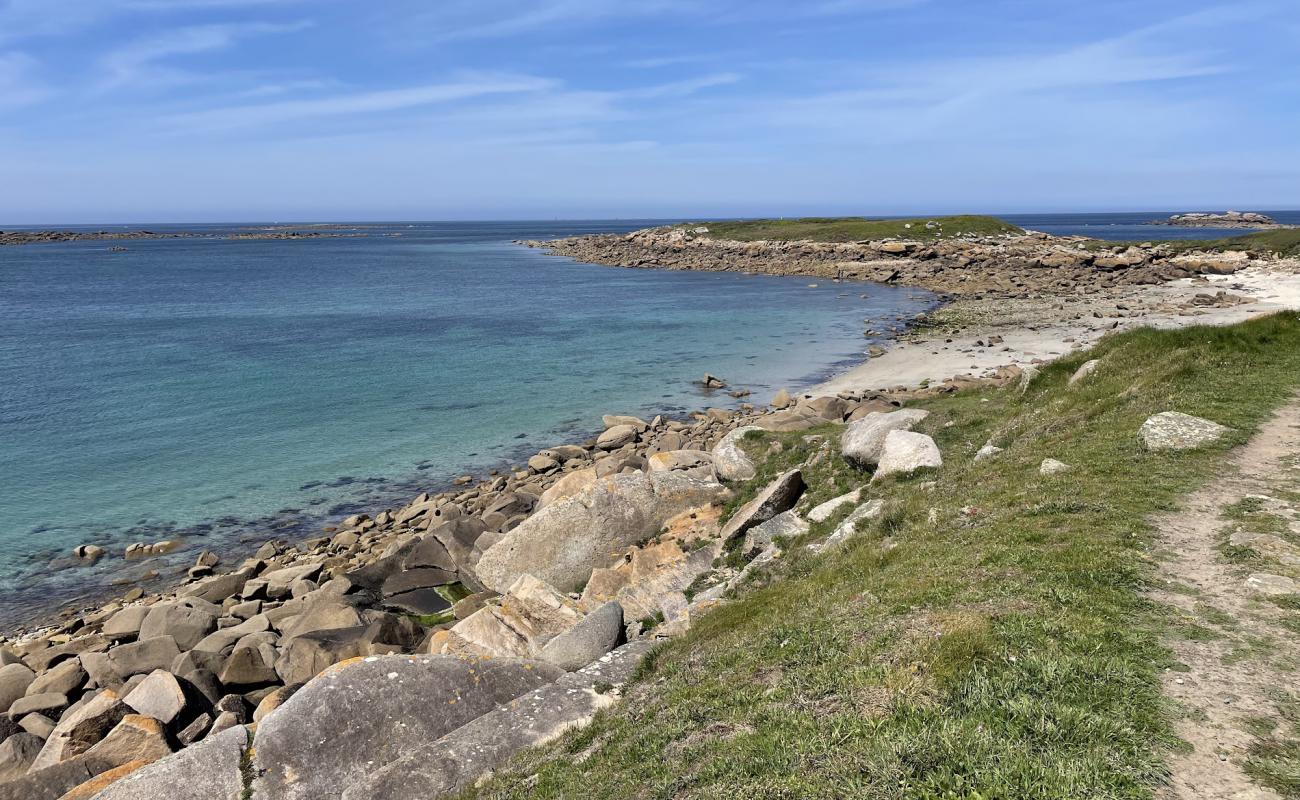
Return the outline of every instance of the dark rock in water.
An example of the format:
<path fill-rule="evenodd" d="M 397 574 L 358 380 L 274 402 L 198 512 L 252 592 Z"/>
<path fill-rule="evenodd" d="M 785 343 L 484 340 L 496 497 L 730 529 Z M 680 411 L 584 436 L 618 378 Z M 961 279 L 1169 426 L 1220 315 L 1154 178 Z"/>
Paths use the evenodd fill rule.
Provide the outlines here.
<path fill-rule="evenodd" d="M 423 588 L 404 592 L 385 597 L 383 603 L 386 608 L 390 608 L 422 616 L 438 614 L 451 608 L 451 603 L 433 588 Z"/>
<path fill-rule="evenodd" d="M 435 740 L 486 713 L 565 674 L 561 670 L 541 662 L 512 659 L 472 660 L 446 656 L 391 656 L 361 662 L 310 682 L 274 713 L 260 722 L 254 740 L 254 764 L 260 773 L 253 783 L 254 796 L 290 800 L 327 800 L 340 798 L 346 788 L 367 778 L 379 764 L 397 760 L 408 751 Z"/>
<path fill-rule="evenodd" d="M 381 592 L 385 598 L 419 589 L 428 589 L 456 582 L 456 573 L 441 569 L 433 568 L 421 568 L 406 570 L 392 574 L 383 583 Z"/>

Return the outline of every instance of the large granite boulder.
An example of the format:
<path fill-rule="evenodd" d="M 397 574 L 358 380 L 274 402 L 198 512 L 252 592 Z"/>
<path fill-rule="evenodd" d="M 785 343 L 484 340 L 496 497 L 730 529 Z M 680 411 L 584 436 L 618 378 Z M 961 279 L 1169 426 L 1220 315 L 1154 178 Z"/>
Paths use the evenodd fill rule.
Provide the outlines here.
<path fill-rule="evenodd" d="M 718 482 L 696 479 L 679 472 L 622 474 L 598 480 L 594 485 L 571 497 L 554 502 L 524 521 L 484 552 L 476 567 L 477 578 L 485 587 L 505 594 L 520 576 L 528 573 L 562 590 L 571 590 L 586 581 L 594 567 L 603 565 L 628 547 L 654 535 L 668 519 L 688 509 L 706 505 L 722 497 L 726 490 Z"/>
<path fill-rule="evenodd" d="M 0 712 L 6 711 L 18 699 L 22 697 L 27 693 L 27 689 L 36 678 L 36 673 L 23 663 L 14 663 L 0 667 Z"/>
<path fill-rule="evenodd" d="M 259 774 L 253 781 L 253 797 L 280 800 L 336 800 L 349 787 L 367 778 L 378 766 L 400 760 L 411 751 L 446 734 L 508 702 L 564 675 L 563 670 L 542 662 L 511 659 L 475 659 L 446 656 L 387 656 L 363 659 L 318 676 L 259 724 L 253 741 L 254 765 Z"/>
<path fill-rule="evenodd" d="M 739 440 L 749 433 L 764 430 L 756 426 L 742 426 L 728 433 L 712 450 L 713 463 L 719 478 L 729 481 L 745 481 L 753 478 L 756 473 L 756 466 L 739 445 Z"/>
<path fill-rule="evenodd" d="M 95 796 L 94 800 L 244 800 L 244 776 L 241 762 L 249 743 L 249 733 L 243 726 L 236 726 L 210 736 L 194 745 L 142 768 L 114 783 Z"/>
<path fill-rule="evenodd" d="M 1220 439 L 1230 429 L 1215 422 L 1178 412 L 1162 412 L 1148 418 L 1140 428 L 1139 435 L 1148 450 L 1186 450 L 1195 449 L 1212 443 Z"/>
<path fill-rule="evenodd" d="M 848 425 L 841 438 L 841 450 L 844 457 L 851 462 L 861 466 L 875 466 L 883 454 L 886 436 L 893 430 L 902 430 L 909 431 L 929 415 L 928 411 L 917 409 L 903 409 L 892 412 L 873 412 Z"/>
<path fill-rule="evenodd" d="M 896 474 L 909 474 L 924 468 L 940 468 L 943 463 L 941 454 L 934 440 L 926 435 L 903 430 L 891 430 L 885 438 L 885 445 L 873 479 Z"/>
<path fill-rule="evenodd" d="M 806 487 L 800 469 L 793 469 L 777 477 L 752 499 L 735 512 L 721 530 L 721 539 L 728 541 L 794 507 Z"/>
<path fill-rule="evenodd" d="M 541 648 L 540 657 L 549 663 L 569 671 L 578 670 L 607 653 L 618 644 L 623 632 L 623 609 L 619 603 L 611 600 L 590 613 L 572 628 L 554 637 Z"/>

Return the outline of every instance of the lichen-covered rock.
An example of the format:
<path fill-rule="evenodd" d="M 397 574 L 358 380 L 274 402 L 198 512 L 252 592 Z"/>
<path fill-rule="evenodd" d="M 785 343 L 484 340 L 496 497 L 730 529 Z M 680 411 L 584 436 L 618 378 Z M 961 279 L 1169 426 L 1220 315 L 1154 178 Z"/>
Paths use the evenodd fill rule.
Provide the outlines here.
<path fill-rule="evenodd" d="M 529 573 L 565 592 L 583 584 L 596 566 L 604 566 L 612 556 L 657 533 L 664 522 L 683 511 L 708 504 L 722 497 L 726 489 L 716 482 L 697 479 L 678 472 L 624 474 L 604 478 L 574 496 L 554 502 L 529 517 L 484 552 L 475 569 L 480 584 L 505 594 L 520 576 Z"/>
<path fill-rule="evenodd" d="M 741 438 L 752 432 L 763 431 L 757 426 L 750 425 L 737 428 L 724 436 L 713 449 L 711 453 L 715 469 L 719 478 L 728 481 L 745 481 L 753 478 L 756 473 L 756 466 L 739 444 Z"/>
<path fill-rule="evenodd" d="M 317 676 L 258 726 L 254 740 L 254 764 L 260 774 L 253 782 L 253 797 L 278 800 L 334 800 L 381 765 L 393 762 L 488 712 L 563 675 L 563 670 L 542 662 L 511 659 L 475 659 L 429 655 L 369 657 Z"/>
<path fill-rule="evenodd" d="M 934 440 L 927 435 L 903 430 L 891 430 L 885 438 L 884 448 L 873 479 L 885 476 L 899 474 L 909 474 L 923 468 L 940 468 L 943 463 L 941 454 Z"/>
<path fill-rule="evenodd" d="M 1178 412 L 1169 411 L 1153 415 L 1144 422 L 1140 429 L 1139 434 L 1147 448 L 1154 451 L 1163 450 L 1186 450 L 1198 448 L 1212 443 L 1220 439 L 1229 429 L 1215 422 Z"/>
<path fill-rule="evenodd" d="M 928 416 L 930 412 L 920 409 L 903 409 L 892 412 L 871 412 L 861 419 L 849 424 L 841 438 L 841 449 L 843 456 L 851 462 L 860 466 L 874 466 L 879 462 L 884 451 L 886 438 L 891 431 L 909 431 Z"/>

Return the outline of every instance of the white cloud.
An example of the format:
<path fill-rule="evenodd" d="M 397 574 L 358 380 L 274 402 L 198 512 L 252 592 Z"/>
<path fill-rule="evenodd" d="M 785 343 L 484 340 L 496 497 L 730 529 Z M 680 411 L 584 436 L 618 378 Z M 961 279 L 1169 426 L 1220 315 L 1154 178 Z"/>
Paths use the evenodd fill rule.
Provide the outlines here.
<path fill-rule="evenodd" d="M 294 32 L 304 29 L 309 24 L 302 22 L 287 24 L 259 23 L 233 23 L 183 27 L 132 42 L 110 52 L 101 61 L 105 73 L 104 85 L 113 86 L 136 82 L 146 75 L 151 83 L 176 82 L 177 77 L 185 78 L 185 73 L 170 72 L 158 73 L 151 68 L 158 62 L 176 56 L 191 55 L 227 49 L 241 39 L 254 36 Z"/>

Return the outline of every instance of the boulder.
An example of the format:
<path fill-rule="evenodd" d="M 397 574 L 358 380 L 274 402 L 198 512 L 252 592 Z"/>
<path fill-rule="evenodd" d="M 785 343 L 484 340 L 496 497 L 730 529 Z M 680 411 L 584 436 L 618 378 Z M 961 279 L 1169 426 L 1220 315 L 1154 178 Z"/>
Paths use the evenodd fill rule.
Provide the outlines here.
<path fill-rule="evenodd" d="M 137 637 L 143 622 L 151 609 L 147 606 L 127 606 L 105 621 L 102 627 L 102 633 L 112 639 L 124 639 Z"/>
<path fill-rule="evenodd" d="M 445 546 L 435 537 L 428 534 L 419 539 L 417 543 L 406 556 L 403 565 L 405 569 L 435 568 L 452 572 L 457 571 L 457 565 Z"/>
<path fill-rule="evenodd" d="M 276 660 L 275 649 L 268 644 L 264 644 L 258 647 L 245 647 L 235 649 L 225 663 L 219 675 L 220 683 L 224 686 L 245 688 L 275 683 L 279 679 L 274 667 Z"/>
<path fill-rule="evenodd" d="M 1099 359 L 1091 359 L 1082 364 L 1072 375 L 1068 381 L 1068 385 L 1074 385 L 1082 381 L 1095 372 L 1101 363 Z"/>
<path fill-rule="evenodd" d="M 253 573 L 252 569 L 242 569 L 235 572 L 215 576 L 201 580 L 180 590 L 179 595 L 186 597 L 193 597 L 211 603 L 220 603 L 231 597 L 240 593 Z"/>
<path fill-rule="evenodd" d="M 860 522 L 880 517 L 884 511 L 884 502 L 878 498 L 862 504 L 846 517 L 825 540 L 809 545 L 809 549 L 814 552 L 819 552 L 833 548 L 857 535 L 857 527 Z"/>
<path fill-rule="evenodd" d="M 154 762 L 113 783 L 96 796 L 94 800 L 241 800 L 244 796 L 244 775 L 242 762 L 249 743 L 249 733 L 242 727 L 237 726 L 206 738 L 192 746 Z"/>
<path fill-rule="evenodd" d="M 808 512 L 807 517 L 812 522 L 823 522 L 830 517 L 843 506 L 858 503 L 864 487 L 859 488 L 817 505 Z"/>
<path fill-rule="evenodd" d="M 894 412 L 873 412 L 847 426 L 841 438 L 841 450 L 844 458 L 857 465 L 867 467 L 877 465 L 884 451 L 885 441 L 889 433 L 896 430 L 909 431 L 930 415 L 928 411 L 917 409 L 902 409 Z"/>
<path fill-rule="evenodd" d="M 34 680 L 36 676 L 35 672 L 22 663 L 13 663 L 0 667 L 0 712 L 7 711 L 14 701 L 22 697 L 27 693 L 27 689 Z"/>
<path fill-rule="evenodd" d="M 62 716 L 32 766 L 33 770 L 43 769 L 83 754 L 103 737 L 130 711 L 112 690 L 105 690 Z"/>
<path fill-rule="evenodd" d="M 757 420 L 758 426 L 763 430 L 775 432 L 787 432 L 803 430 L 820 425 L 825 424 L 826 420 L 819 416 L 811 409 L 805 406 L 797 406 L 786 410 L 763 416 Z"/>
<path fill-rule="evenodd" d="M 811 525 L 792 509 L 778 514 L 765 522 L 751 528 L 745 533 L 745 541 L 742 549 L 747 557 L 752 558 L 774 546 L 777 539 L 792 539 L 807 533 Z"/>
<path fill-rule="evenodd" d="M 559 500 L 574 496 L 594 485 L 598 479 L 595 467 L 589 467 L 568 473 L 562 477 L 542 494 L 538 503 L 539 510 Z"/>
<path fill-rule="evenodd" d="M 0 744 L 0 784 L 19 778 L 28 772 L 35 759 L 44 745 L 44 741 L 31 733 L 22 732 L 7 736 Z"/>
<path fill-rule="evenodd" d="M 739 427 L 725 435 L 712 450 L 713 465 L 720 479 L 730 481 L 744 481 L 752 479 L 756 473 L 756 466 L 739 445 L 740 439 L 752 432 L 762 432 L 762 428 L 753 425 Z"/>
<path fill-rule="evenodd" d="M 362 622 L 360 615 L 353 606 L 341 600 L 334 600 L 327 598 L 322 598 L 307 605 L 282 632 L 286 638 L 292 638 L 316 631 L 359 626 Z"/>
<path fill-rule="evenodd" d="M 1198 448 L 1212 443 L 1220 439 L 1229 429 L 1215 422 L 1178 412 L 1162 412 L 1147 419 L 1140 428 L 1139 434 L 1147 449 L 1155 451 L 1164 450 L 1186 450 Z"/>
<path fill-rule="evenodd" d="M 942 466 L 942 456 L 934 440 L 926 435 L 903 430 L 892 430 L 886 435 L 884 448 L 873 479 L 896 474 L 909 474 L 923 468 L 938 468 Z"/>
<path fill-rule="evenodd" d="M 66 695 L 70 695 L 85 684 L 87 677 L 87 673 L 83 668 L 79 659 L 75 658 L 61 662 L 35 678 L 28 687 L 26 694 L 56 693 Z"/>
<path fill-rule="evenodd" d="M 102 762 L 84 757 L 78 757 L 37 770 L 33 770 L 22 776 L 0 785 L 0 800 L 58 800 L 68 792 L 112 766 Z"/>
<path fill-rule="evenodd" d="M 584 617 L 577 625 L 553 638 L 542 647 L 540 654 L 541 659 L 570 672 L 580 669 L 612 650 L 619 643 L 623 630 L 623 608 L 616 602 L 611 601 L 604 604 Z"/>
<path fill-rule="evenodd" d="M 289 595 L 292 585 L 296 582 L 303 579 L 310 580 L 320 574 L 322 564 L 318 563 L 310 563 L 291 566 L 271 571 L 259 576 L 259 580 L 266 581 L 264 592 L 268 599 L 279 599 Z"/>
<path fill-rule="evenodd" d="M 316 677 L 259 724 L 253 741 L 254 765 L 253 796 L 286 800 L 338 800 L 347 788 L 367 778 L 379 765 L 396 761 L 422 744 L 436 740 L 493 709 L 560 677 L 564 671 L 543 662 L 508 659 L 479 660 L 446 656 L 389 656 L 364 659 Z"/>
<path fill-rule="evenodd" d="M 783 410 L 792 405 L 794 401 L 787 389 L 781 388 L 774 396 L 771 402 L 771 406 L 779 410 Z"/>
<path fill-rule="evenodd" d="M 637 440 L 638 434 L 637 428 L 631 425 L 621 424 L 612 427 L 604 431 L 597 439 L 596 446 L 600 449 L 610 451 L 618 449 Z"/>
<path fill-rule="evenodd" d="M 800 469 L 793 469 L 777 477 L 753 498 L 734 513 L 721 530 L 722 541 L 728 541 L 794 507 L 806 487 Z"/>
<path fill-rule="evenodd" d="M 514 583 L 499 603 L 485 606 L 454 626 L 450 631 L 474 653 L 491 656 L 537 657 L 550 640 L 578 625 L 584 617 L 577 605 L 548 584 L 526 573 Z"/>
<path fill-rule="evenodd" d="M 644 432 L 649 429 L 649 424 L 643 420 L 634 416 L 624 415 L 604 415 L 602 418 L 602 423 L 606 430 L 617 426 L 624 425 L 633 427 L 637 432 Z"/>
<path fill-rule="evenodd" d="M 1279 575 L 1263 573 L 1253 573 L 1246 579 L 1245 584 L 1247 588 L 1260 593 L 1270 595 L 1286 595 L 1300 593 L 1300 584 L 1288 577 Z"/>
<path fill-rule="evenodd" d="M 133 675 L 151 672 L 156 669 L 167 669 L 181 653 L 176 641 L 172 636 L 166 635 L 121 645 L 109 651 L 110 663 L 115 672 L 124 678 L 128 678 Z"/>
<path fill-rule="evenodd" d="M 142 640 L 163 636 L 171 636 L 181 650 L 190 650 L 201 640 L 215 629 L 219 613 L 182 602 L 175 603 L 161 603 L 151 607 L 141 624 L 138 637 Z"/>
<path fill-rule="evenodd" d="M 14 701 L 7 711 L 11 717 L 17 718 L 30 713 L 51 713 L 56 715 L 69 706 L 69 700 L 66 695 L 55 693 L 41 693 L 43 694 L 27 695 Z"/>
<path fill-rule="evenodd" d="M 1003 448 L 996 446 L 990 441 L 981 447 L 975 455 L 974 460 L 978 462 L 992 457 L 1002 452 Z"/>
<path fill-rule="evenodd" d="M 167 739 L 166 732 L 162 723 L 153 717 L 129 713 L 102 739 L 86 751 L 87 758 L 100 760 L 116 767 L 135 761 L 150 763 L 170 755 L 173 750 Z"/>
<path fill-rule="evenodd" d="M 716 474 L 713 464 L 712 456 L 708 452 L 696 450 L 675 450 L 658 452 L 649 456 L 647 460 L 647 471 L 654 472 L 681 471 L 698 478 L 709 480 L 715 479 Z"/>
<path fill-rule="evenodd" d="M 594 567 L 601 566 L 628 547 L 654 535 L 668 519 L 688 509 L 706 505 L 722 497 L 725 490 L 719 483 L 697 479 L 678 472 L 625 474 L 603 479 L 576 495 L 559 500 L 526 519 L 484 552 L 476 567 L 477 579 L 487 588 L 504 593 L 524 574 L 530 574 L 562 590 L 570 590 L 585 582 Z"/>
<path fill-rule="evenodd" d="M 125 695 L 123 702 L 137 713 L 152 717 L 165 724 L 169 724 L 180 717 L 186 708 L 187 702 L 184 690 L 175 676 L 166 670 L 158 669 L 152 672 Z"/>

